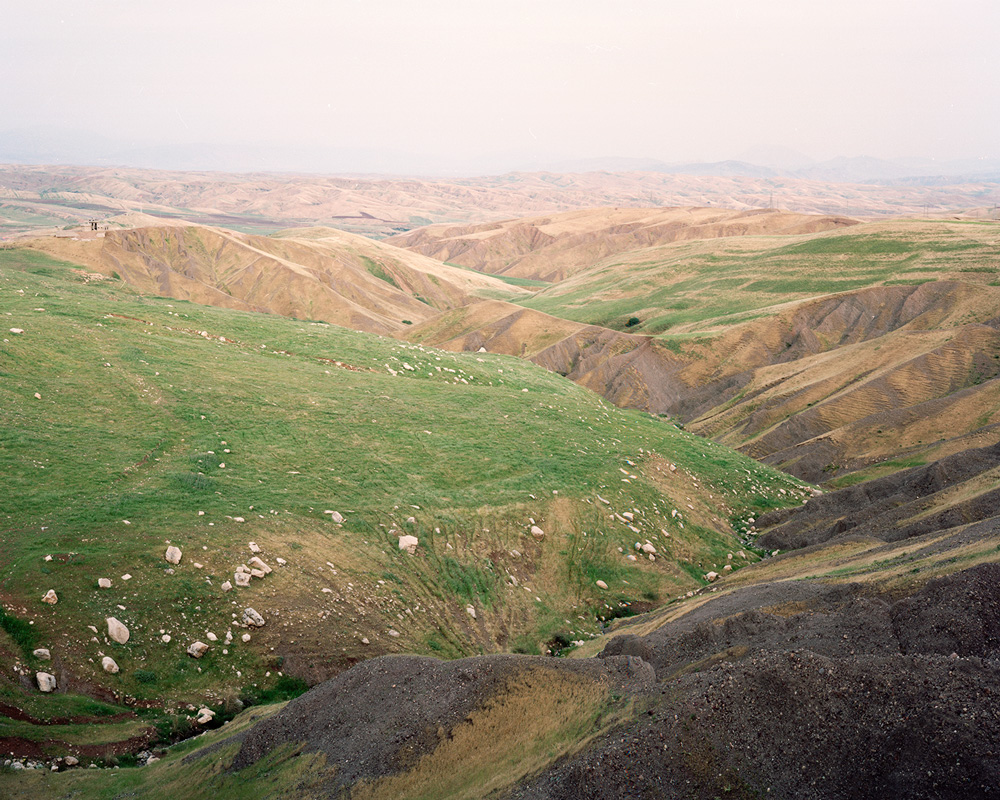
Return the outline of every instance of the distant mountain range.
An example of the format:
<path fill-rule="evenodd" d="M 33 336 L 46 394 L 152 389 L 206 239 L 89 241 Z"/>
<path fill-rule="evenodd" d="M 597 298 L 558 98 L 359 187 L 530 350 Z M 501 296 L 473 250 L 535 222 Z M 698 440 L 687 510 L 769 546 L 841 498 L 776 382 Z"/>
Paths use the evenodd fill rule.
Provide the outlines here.
<path fill-rule="evenodd" d="M 567 160 L 514 153 L 489 154 L 474 158 L 456 158 L 383 150 L 269 143 L 251 144 L 208 143 L 152 144 L 113 139 L 89 132 L 46 128 L 0 130 L 0 164 L 66 164 L 96 166 L 125 166 L 157 169 L 244 172 L 294 172 L 322 174 L 414 175 L 448 177 L 499 174 L 516 171 L 587 172 L 647 172 L 682 175 L 819 180 L 826 182 L 928 185 L 962 182 L 1000 182 L 1000 158 L 944 160 L 912 158 L 882 159 L 868 156 L 840 157 L 816 162 L 801 154 L 779 148 L 755 148 L 744 153 L 742 159 L 705 162 L 670 162 L 649 158 L 607 157 Z"/>

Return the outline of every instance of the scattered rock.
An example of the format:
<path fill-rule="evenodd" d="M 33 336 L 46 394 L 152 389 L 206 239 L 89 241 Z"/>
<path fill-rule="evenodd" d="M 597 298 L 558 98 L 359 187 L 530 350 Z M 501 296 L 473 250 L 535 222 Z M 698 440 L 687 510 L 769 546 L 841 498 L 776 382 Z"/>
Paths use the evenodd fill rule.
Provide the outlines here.
<path fill-rule="evenodd" d="M 542 541 L 545 535 L 544 531 L 537 525 L 531 525 L 530 532 L 533 538 L 537 541 Z"/>
<path fill-rule="evenodd" d="M 110 638 L 119 643 L 124 644 L 128 642 L 130 635 L 129 629 L 121 622 L 114 617 L 106 618 L 109 639 Z"/>
<path fill-rule="evenodd" d="M 111 580 L 107 578 L 98 578 L 98 584 L 99 588 L 106 589 L 111 588 L 112 584 Z"/>
<path fill-rule="evenodd" d="M 249 633 L 245 633 L 241 636 L 241 640 L 245 643 L 247 643 L 251 641 L 251 636 Z"/>
<path fill-rule="evenodd" d="M 393 629 L 389 629 L 388 634 L 391 637 L 396 638 L 400 637 L 400 633 L 397 630 Z"/>
<path fill-rule="evenodd" d="M 597 587 L 603 590 L 609 589 L 607 583 L 602 580 L 597 580 L 596 583 Z"/>
<path fill-rule="evenodd" d="M 234 575 L 234 582 L 237 587 L 246 587 L 250 585 L 251 575 L 246 572 L 237 571 Z"/>
<path fill-rule="evenodd" d="M 165 553 L 165 559 L 172 564 L 179 564 L 182 557 L 182 552 L 177 546 L 169 546 Z"/>
<path fill-rule="evenodd" d="M 103 670 L 108 673 L 114 674 L 119 672 L 119 667 L 113 658 L 107 656 L 103 657 L 101 662 Z"/>
<path fill-rule="evenodd" d="M 42 598 L 42 601 L 49 604 L 55 604 L 59 601 L 56 593 L 54 589 L 49 589 L 46 593 Z"/>
<path fill-rule="evenodd" d="M 253 607 L 247 607 L 242 614 L 242 624 L 252 627 L 262 627 L 266 624 L 264 619 Z"/>
<path fill-rule="evenodd" d="M 470 605 L 466 607 L 466 612 L 475 620 L 477 616 L 476 609 Z"/>
<path fill-rule="evenodd" d="M 251 552 L 255 554 L 260 553 L 261 549 L 256 542 L 249 542 L 248 546 Z"/>
<path fill-rule="evenodd" d="M 325 513 L 330 513 L 333 522 L 338 524 L 342 524 L 344 522 L 344 518 L 339 512 L 335 511 L 329 511 Z"/>
<path fill-rule="evenodd" d="M 263 572 L 264 574 L 268 574 L 272 572 L 272 568 L 269 566 L 258 557 L 256 555 L 250 559 L 248 563 L 252 566 Z"/>
<path fill-rule="evenodd" d="M 77 757 L 71 756 L 66 756 L 63 760 L 64 765 L 70 767 L 76 766 L 80 763 Z"/>
<path fill-rule="evenodd" d="M 399 536 L 399 550 L 406 550 L 409 554 L 414 554 L 419 543 L 417 536 L 407 535 Z"/>
<path fill-rule="evenodd" d="M 203 707 L 198 710 L 197 723 L 200 725 L 204 725 L 212 721 L 215 715 L 214 711 L 206 707 Z"/>
<path fill-rule="evenodd" d="M 227 592 L 231 591 L 233 587 L 232 583 L 227 580 L 221 584 L 221 588 L 223 592 Z"/>
<path fill-rule="evenodd" d="M 41 660 L 47 661 L 51 659 L 51 653 L 49 649 L 45 648 L 39 648 L 34 650 L 33 651 L 33 656 Z"/>
<path fill-rule="evenodd" d="M 209 641 L 215 643 L 218 639 L 218 637 L 213 633 L 215 632 L 207 632 L 206 636 L 209 640 Z"/>
<path fill-rule="evenodd" d="M 196 641 L 187 648 L 187 654 L 194 658 L 200 658 L 209 650 L 209 645 L 200 641 Z"/>
<path fill-rule="evenodd" d="M 55 676 L 49 673 L 41 672 L 36 672 L 36 682 L 40 691 L 44 693 L 49 693 L 53 691 L 57 688 L 57 682 Z"/>
<path fill-rule="evenodd" d="M 13 327 L 9 329 L 10 333 L 15 334 L 23 334 L 24 330 L 19 328 Z"/>
<path fill-rule="evenodd" d="M 411 525 L 415 525 L 416 523 L 415 517 L 411 516 L 406 519 L 406 523 Z"/>
<path fill-rule="evenodd" d="M 287 564 L 286 560 L 280 557 L 276 557 L 276 561 L 279 565 L 283 566 Z"/>
<path fill-rule="evenodd" d="M 132 577 L 131 574 L 126 573 L 121 576 L 121 580 L 126 581 L 131 580 Z"/>
<path fill-rule="evenodd" d="M 168 634 L 163 634 L 161 638 L 161 640 L 165 643 L 169 643 L 171 640 L 171 636 Z"/>
<path fill-rule="evenodd" d="M 263 579 L 266 574 L 263 570 L 257 569 L 250 569 L 250 576 L 254 578 Z"/>
<path fill-rule="evenodd" d="M 714 582 L 719 576 L 719 574 L 713 571 L 711 571 L 705 574 L 705 579 L 710 582 Z"/>
<path fill-rule="evenodd" d="M 732 571 L 733 568 L 731 564 L 725 564 L 723 568 L 723 572 L 728 572 Z"/>
<path fill-rule="evenodd" d="M 655 546 L 648 542 L 642 544 L 640 549 L 645 553 L 651 555 L 656 555 L 657 553 Z"/>

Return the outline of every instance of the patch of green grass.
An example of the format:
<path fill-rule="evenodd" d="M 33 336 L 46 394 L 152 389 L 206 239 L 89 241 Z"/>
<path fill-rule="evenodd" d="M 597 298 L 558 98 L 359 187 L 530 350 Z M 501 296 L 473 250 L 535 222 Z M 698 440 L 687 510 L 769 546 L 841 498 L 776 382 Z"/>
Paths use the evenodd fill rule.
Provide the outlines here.
<path fill-rule="evenodd" d="M 38 645 L 38 635 L 28 620 L 21 619 L 0 607 L 0 629 L 7 633 L 16 645 L 20 647 L 26 657 L 30 657 L 33 651 Z"/>
<path fill-rule="evenodd" d="M 400 288 L 394 277 L 385 270 L 384 266 L 364 255 L 358 256 L 365 265 L 367 271 L 372 275 L 388 283 L 397 289 Z"/>

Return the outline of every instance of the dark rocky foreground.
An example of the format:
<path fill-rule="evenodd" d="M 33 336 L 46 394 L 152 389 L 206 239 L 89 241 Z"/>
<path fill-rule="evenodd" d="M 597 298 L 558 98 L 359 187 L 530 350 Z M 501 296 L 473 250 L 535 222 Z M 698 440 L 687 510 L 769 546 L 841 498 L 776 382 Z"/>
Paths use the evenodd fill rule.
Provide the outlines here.
<path fill-rule="evenodd" d="M 986 564 L 932 581 L 911 596 L 892 600 L 858 584 L 827 586 L 810 582 L 756 586 L 714 598 L 680 619 L 643 636 L 623 635 L 613 639 L 598 659 L 574 661 L 513 656 L 486 656 L 452 662 L 413 657 L 390 657 L 371 660 L 312 690 L 248 732 L 232 768 L 244 768 L 283 743 L 304 743 L 305 752 L 322 752 L 337 770 L 328 788 L 333 797 L 359 780 L 376 778 L 407 769 L 419 755 L 429 752 L 475 709 L 538 669 L 553 669 L 608 683 L 636 699 L 636 713 L 626 722 L 507 794 L 513 798 L 662 798 L 685 797 L 873 798 L 984 798 L 1000 796 L 1000 565 Z"/>

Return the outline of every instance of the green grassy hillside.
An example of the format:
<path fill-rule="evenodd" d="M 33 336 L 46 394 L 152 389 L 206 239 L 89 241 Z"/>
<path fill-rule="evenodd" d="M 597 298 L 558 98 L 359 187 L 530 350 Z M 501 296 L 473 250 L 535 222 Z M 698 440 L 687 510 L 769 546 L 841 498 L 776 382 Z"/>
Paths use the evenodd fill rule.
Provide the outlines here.
<path fill-rule="evenodd" d="M 541 652 L 595 634 L 601 621 L 697 587 L 741 547 L 730 523 L 776 505 L 801 502 L 804 490 L 792 479 L 647 414 L 618 410 L 575 384 L 513 357 L 442 352 L 330 326 L 136 295 L 126 287 L 27 251 L 0 250 L 0 467 L 4 489 L 0 502 L 0 593 L 11 630 L 30 630 L 20 638 L 0 632 L 0 643 L 29 678 L 48 665 L 30 656 L 32 647 L 49 647 L 71 687 L 99 686 L 124 703 L 224 700 L 272 687 L 283 672 L 316 681 L 373 654 L 406 651 L 452 656 L 502 650 Z M 226 594 L 220 587 L 248 557 L 252 540 L 275 572 Z M 269 621 L 244 644 L 240 627 L 229 645 L 222 639 L 248 605 Z M 106 639 L 105 618 L 113 616 L 131 628 L 124 646 Z M 186 647 L 212 633 L 219 639 L 203 659 L 189 658 Z M 421 544 L 412 556 L 398 548 L 398 534 L 418 535 Z M 2 703 L 24 705 L 25 689 L 7 686 Z M 657 559 L 627 557 L 647 540 L 657 549 Z M 168 543 L 181 547 L 184 559 L 173 567 L 163 559 Z M 99 667 L 106 654 L 122 669 L 110 676 Z M 747 549 L 731 562 L 737 569 L 757 558 Z M 49 588 L 59 595 L 56 606 L 40 601 Z M 111 589 L 98 589 L 98 578 L 112 579 Z M 532 524 L 545 531 L 540 541 L 531 535 Z"/>

